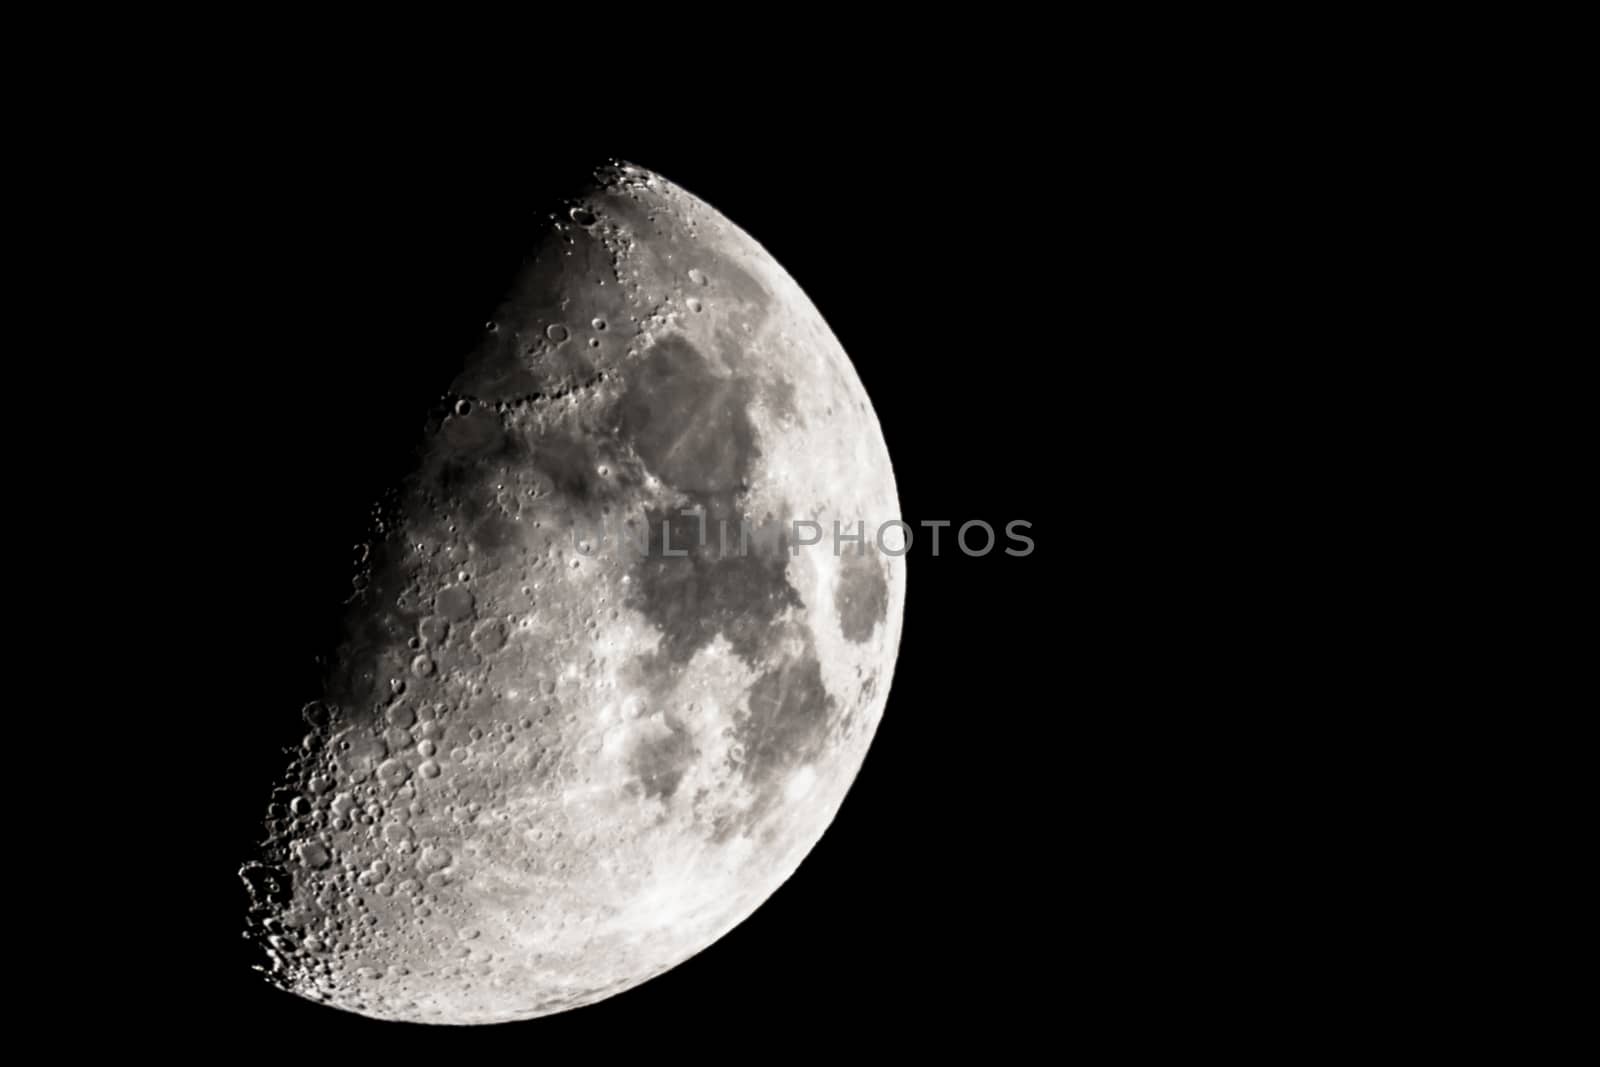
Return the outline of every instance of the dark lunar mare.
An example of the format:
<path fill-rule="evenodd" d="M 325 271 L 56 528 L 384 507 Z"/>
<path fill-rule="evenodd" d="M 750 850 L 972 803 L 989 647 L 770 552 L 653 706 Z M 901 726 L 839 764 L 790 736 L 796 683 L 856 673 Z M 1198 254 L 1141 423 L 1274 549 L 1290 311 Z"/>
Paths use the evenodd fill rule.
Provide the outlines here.
<path fill-rule="evenodd" d="M 865 543 L 861 546 L 845 545 L 839 555 L 840 572 L 835 595 L 835 604 L 841 631 L 846 639 L 858 644 L 866 641 L 877 626 L 886 620 L 888 608 L 888 582 L 885 564 L 878 558 L 874 547 Z M 867 530 L 864 536 L 869 540 L 875 536 L 875 531 Z"/>
<path fill-rule="evenodd" d="M 819 754 L 835 704 L 824 688 L 813 641 L 803 625 L 783 625 L 784 613 L 805 608 L 801 596 L 787 579 L 788 543 L 766 520 L 747 514 L 744 494 L 761 452 L 749 410 L 757 388 L 748 378 L 723 374 L 686 338 L 672 335 L 659 341 L 641 358 L 611 416 L 615 433 L 663 484 L 688 499 L 684 507 L 650 509 L 648 548 L 633 565 L 628 603 L 653 624 L 660 636 L 658 650 L 634 665 L 647 684 L 668 684 L 673 675 L 720 634 L 747 665 L 763 672 L 747 695 L 736 738 L 746 754 L 738 770 L 759 797 L 747 822 L 758 821 L 778 796 L 784 775 Z M 693 755 L 686 745 L 656 745 L 649 752 L 647 789 L 670 791 Z M 723 826 L 719 839 L 735 829 Z"/>

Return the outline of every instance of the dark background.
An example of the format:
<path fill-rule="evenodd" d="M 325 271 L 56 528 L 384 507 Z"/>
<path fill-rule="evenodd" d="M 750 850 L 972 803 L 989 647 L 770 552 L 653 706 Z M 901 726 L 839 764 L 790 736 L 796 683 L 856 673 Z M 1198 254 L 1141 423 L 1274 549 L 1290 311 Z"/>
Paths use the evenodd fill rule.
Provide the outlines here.
<path fill-rule="evenodd" d="M 18 122 L 49 133 L 12 165 L 59 197 L 17 196 L 12 220 L 44 224 L 52 249 L 32 270 L 66 306 L 15 301 L 48 335 L 11 361 L 42 380 L 12 396 L 45 422 L 16 448 L 20 472 L 39 454 L 68 462 L 46 497 L 12 493 L 13 571 L 46 587 L 12 599 L 22 630 L 41 601 L 65 609 L 55 629 L 24 633 L 61 649 L 59 665 L 14 659 L 12 769 L 42 771 L 43 783 L 12 785 L 14 928 L 12 979 L 55 1009 L 56 1038 L 226 1059 L 513 1054 L 781 1056 L 804 1044 L 838 1055 L 863 1038 L 911 1052 L 971 1053 L 1268 1041 L 1288 1020 L 1294 1049 L 1364 1035 L 1360 1023 L 1412 1015 L 1445 968 L 1480 951 L 1479 920 L 1505 904 L 1441 911 L 1462 887 L 1405 884 L 1468 791 L 1429 782 L 1458 711 L 1440 678 L 1481 676 L 1475 644 L 1456 645 L 1444 670 L 1428 658 L 1432 588 L 1416 581 L 1457 533 L 1404 530 L 1443 472 L 1460 471 L 1460 434 L 1428 423 L 1443 407 L 1500 428 L 1504 399 L 1447 400 L 1472 342 L 1439 337 L 1443 324 L 1476 333 L 1505 262 L 1484 239 L 1483 206 L 1505 203 L 1483 117 L 1529 111 L 1460 97 L 1463 83 L 1397 57 L 1439 49 L 1356 24 L 1353 32 L 1394 51 L 1398 93 L 1335 34 L 1327 62 L 1307 62 L 1319 34 L 1262 34 L 1202 12 L 1232 50 L 1163 15 L 1123 36 L 963 16 L 944 49 L 899 15 L 882 43 L 837 33 L 780 68 L 781 40 L 693 54 L 598 28 L 566 40 L 483 25 L 461 47 L 407 51 L 368 24 L 358 46 L 326 44 L 338 86 L 320 85 L 296 49 L 245 62 L 255 31 L 201 43 L 173 29 L 190 63 L 167 62 L 119 35 L 110 49 L 136 72 L 97 63 L 76 32 L 64 38 L 85 72 L 60 63 L 19 95 Z M 737 930 L 673 972 L 602 1004 L 530 1023 L 458 1030 L 375 1023 L 273 991 L 244 965 L 236 865 L 301 702 L 371 496 L 401 468 L 418 419 L 495 304 L 533 216 L 591 161 L 615 154 L 655 169 L 709 201 L 763 243 L 811 295 L 852 358 L 883 422 L 907 519 L 1029 519 L 1038 548 L 1031 558 L 912 555 L 901 652 L 882 728 L 838 819 L 793 879 Z M 1447 606 L 1479 595 L 1472 562 L 1452 570 Z M 1495 338 L 1484 381 L 1526 344 Z M 1499 861 L 1475 840 L 1462 885 Z M 1426 1031 L 1475 1036 L 1486 1011 Z M 1498 781 L 1500 756 L 1454 764 Z M 388 59 L 399 77 L 370 77 L 357 59 Z M 1409 705 L 1432 709 L 1411 745 Z"/>
<path fill-rule="evenodd" d="M 1183 386 L 1152 374 L 1148 329 L 1152 275 L 1171 268 L 1143 181 L 1109 153 L 1070 165 L 1012 146 L 998 129 L 932 127 L 858 132 L 846 143 L 815 131 L 665 146 L 659 141 L 548 148 L 533 138 L 431 139 L 410 131 L 262 129 L 202 146 L 176 190 L 187 238 L 191 316 L 174 321 L 154 478 L 186 508 L 169 596 L 130 638 L 142 647 L 183 650 L 172 721 L 150 803 L 164 807 L 158 846 L 178 892 L 153 891 L 140 1014 L 177 1045 L 210 1048 L 221 1034 L 281 1034 L 318 1051 L 657 1048 L 779 1049 L 792 1037 L 866 1029 L 890 1039 L 1035 1042 L 1069 1020 L 1130 1010 L 1122 985 L 1141 973 L 1149 883 L 1123 866 L 1152 843 L 1125 830 L 1147 802 L 1125 776 L 1147 716 L 1117 683 L 1122 633 L 1142 620 L 1142 576 L 1117 608 L 1081 609 L 1086 588 L 1124 580 L 1096 545 L 1151 537 L 1117 508 L 1152 489 L 1121 476 L 1143 449 L 1151 397 Z M 349 555 L 375 494 L 401 470 L 412 433 L 497 302 L 537 218 L 587 165 L 613 155 L 653 169 L 708 201 L 761 242 L 811 296 L 851 357 L 882 421 L 907 520 L 1031 522 L 1032 556 L 964 557 L 947 529 L 936 560 L 923 536 L 910 555 L 902 645 L 883 725 L 837 820 L 795 876 L 742 926 L 676 970 L 602 1004 L 528 1023 L 462 1030 L 374 1022 L 279 993 L 248 970 L 235 869 L 301 705 L 317 684 L 312 658 L 335 618 L 327 607 L 347 588 Z"/>

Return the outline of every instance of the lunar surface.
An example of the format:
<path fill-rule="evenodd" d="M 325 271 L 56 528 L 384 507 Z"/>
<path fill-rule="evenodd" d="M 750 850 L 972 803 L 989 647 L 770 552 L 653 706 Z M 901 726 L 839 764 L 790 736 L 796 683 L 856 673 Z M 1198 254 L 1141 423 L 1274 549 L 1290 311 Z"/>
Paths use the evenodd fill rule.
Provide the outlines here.
<path fill-rule="evenodd" d="M 270 982 L 293 993 L 373 1018 L 471 1025 L 532 1018 L 589 1004 L 640 984 L 701 951 L 756 910 L 794 871 L 831 822 L 859 769 L 885 706 L 900 634 L 905 578 L 895 538 L 876 535 L 900 514 L 887 449 L 869 399 L 840 344 L 793 279 L 750 237 L 705 203 L 655 174 L 615 163 L 557 212 L 421 436 L 412 475 L 381 504 L 373 538 L 363 545 L 342 632 L 322 693 L 307 693 L 304 735 L 269 800 L 263 838 L 240 870 L 251 900 L 245 927 Z"/>

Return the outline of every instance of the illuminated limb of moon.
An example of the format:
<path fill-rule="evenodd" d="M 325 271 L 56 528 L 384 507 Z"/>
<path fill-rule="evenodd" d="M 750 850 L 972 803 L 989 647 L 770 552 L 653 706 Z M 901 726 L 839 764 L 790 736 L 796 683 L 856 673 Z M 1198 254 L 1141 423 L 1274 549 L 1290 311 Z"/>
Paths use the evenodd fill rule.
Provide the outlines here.
<path fill-rule="evenodd" d="M 748 236 L 704 203 L 658 176 L 621 163 L 607 168 L 552 223 L 423 436 L 415 472 L 389 506 L 364 566 L 324 694 L 306 708 L 307 731 L 272 799 L 263 843 L 241 871 L 252 897 L 246 933 L 264 949 L 268 979 L 292 992 L 374 1017 L 443 1023 L 485 1023 L 533 1017 L 592 1003 L 654 977 L 703 949 L 754 911 L 792 873 L 831 822 L 860 766 L 883 710 L 900 635 L 904 561 L 877 545 L 877 530 L 900 515 L 887 451 L 869 400 L 840 345 L 796 283 Z M 795 518 L 816 522 L 822 543 L 797 550 L 773 536 Z M 864 539 L 833 551 L 833 524 Z"/>

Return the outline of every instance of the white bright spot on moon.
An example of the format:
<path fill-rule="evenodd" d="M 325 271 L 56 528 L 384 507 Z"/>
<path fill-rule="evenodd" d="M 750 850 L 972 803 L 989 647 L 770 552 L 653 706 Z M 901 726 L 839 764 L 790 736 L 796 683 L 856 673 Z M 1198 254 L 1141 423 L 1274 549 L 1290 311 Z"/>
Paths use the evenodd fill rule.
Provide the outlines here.
<path fill-rule="evenodd" d="M 816 774 L 814 768 L 810 766 L 804 766 L 794 773 L 785 785 L 785 796 L 791 801 L 797 801 L 802 799 L 810 792 L 816 781 Z"/>

